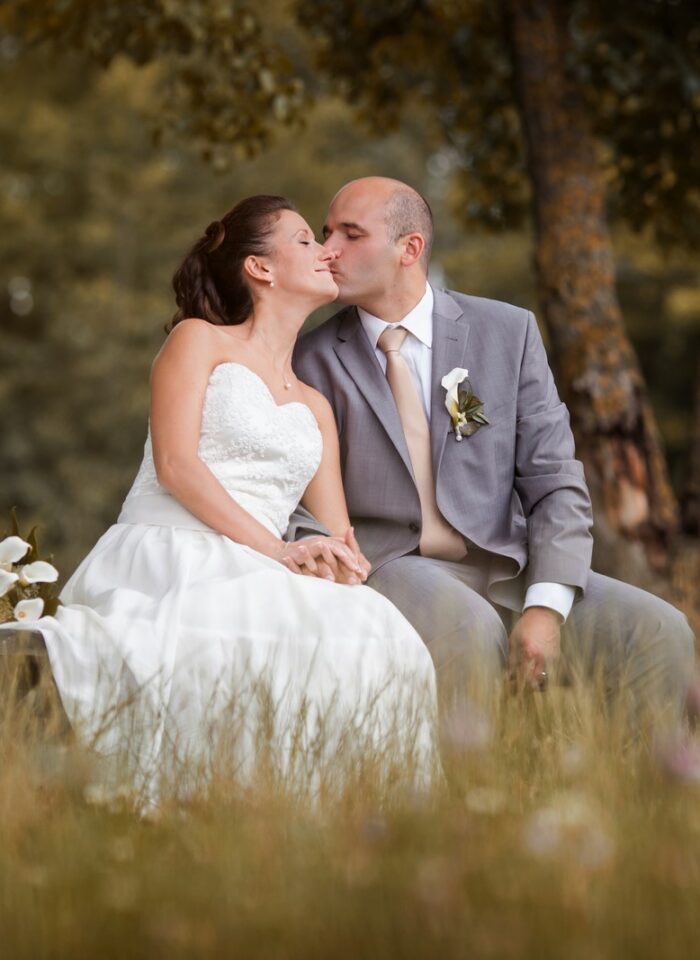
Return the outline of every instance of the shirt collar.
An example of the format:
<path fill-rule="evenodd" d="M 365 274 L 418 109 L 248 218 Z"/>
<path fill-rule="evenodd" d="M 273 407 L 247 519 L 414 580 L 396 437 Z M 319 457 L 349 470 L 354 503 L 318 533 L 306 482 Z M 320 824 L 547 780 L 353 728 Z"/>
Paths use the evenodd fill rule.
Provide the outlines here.
<path fill-rule="evenodd" d="M 408 314 L 398 322 L 428 348 L 432 348 L 433 325 L 432 318 L 434 303 L 434 295 L 431 286 L 426 282 L 426 289 L 422 298 Z M 372 346 L 376 349 L 378 340 L 381 335 L 387 327 L 397 325 L 390 324 L 358 307 L 358 313 L 361 323 Z"/>

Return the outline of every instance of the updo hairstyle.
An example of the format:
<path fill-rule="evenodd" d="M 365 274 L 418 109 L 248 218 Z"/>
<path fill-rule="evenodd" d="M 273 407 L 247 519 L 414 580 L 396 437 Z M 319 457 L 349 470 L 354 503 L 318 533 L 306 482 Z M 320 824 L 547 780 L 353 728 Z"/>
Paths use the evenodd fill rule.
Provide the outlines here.
<path fill-rule="evenodd" d="M 294 205 L 284 197 L 271 195 L 256 195 L 240 201 L 220 220 L 213 221 L 189 252 L 173 277 L 173 285 L 178 309 L 165 329 L 169 333 L 178 322 L 189 317 L 197 317 L 219 325 L 236 325 L 245 321 L 253 310 L 253 300 L 250 286 L 244 275 L 243 264 L 249 255 L 270 255 L 269 240 L 282 210 L 295 210 Z"/>

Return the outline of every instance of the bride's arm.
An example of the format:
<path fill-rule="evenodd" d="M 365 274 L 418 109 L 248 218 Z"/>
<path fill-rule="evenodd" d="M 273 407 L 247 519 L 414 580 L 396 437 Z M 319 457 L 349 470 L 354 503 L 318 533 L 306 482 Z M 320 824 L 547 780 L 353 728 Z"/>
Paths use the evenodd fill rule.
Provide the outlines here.
<path fill-rule="evenodd" d="M 324 395 L 305 384 L 304 386 L 307 402 L 316 417 L 323 438 L 323 449 L 321 461 L 316 473 L 305 490 L 301 503 L 312 515 L 316 520 L 330 531 L 332 536 L 341 539 L 351 547 L 358 558 L 366 579 L 370 566 L 362 554 L 352 531 L 343 487 L 337 427 L 332 408 Z"/>
<path fill-rule="evenodd" d="M 204 396 L 211 371 L 219 359 L 213 345 L 209 324 L 199 319 L 186 319 L 176 326 L 153 362 L 151 378 L 151 434 L 155 467 L 158 480 L 188 511 L 219 533 L 283 563 L 302 564 L 314 569 L 313 548 L 304 544 L 288 544 L 276 537 L 233 499 L 198 454 Z"/>

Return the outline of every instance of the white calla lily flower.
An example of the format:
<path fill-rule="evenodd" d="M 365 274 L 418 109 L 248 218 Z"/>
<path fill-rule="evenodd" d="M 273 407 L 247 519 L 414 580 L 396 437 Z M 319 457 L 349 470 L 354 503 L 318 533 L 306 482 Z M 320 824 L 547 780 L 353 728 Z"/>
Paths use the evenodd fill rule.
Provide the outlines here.
<path fill-rule="evenodd" d="M 441 383 L 442 387 L 448 392 L 445 401 L 445 405 L 452 419 L 457 415 L 458 409 L 458 390 L 459 386 L 464 380 L 468 378 L 468 370 L 463 368 L 454 368 L 442 378 Z"/>
<path fill-rule="evenodd" d="M 45 561 L 36 561 L 27 565 L 23 566 L 20 572 L 20 582 L 24 585 L 35 583 L 54 583 L 58 578 L 59 574 L 57 569 L 51 564 Z"/>
<path fill-rule="evenodd" d="M 0 569 L 10 571 L 12 563 L 16 563 L 22 559 L 30 548 L 30 544 L 23 540 L 17 536 L 10 536 L 0 541 Z"/>
<path fill-rule="evenodd" d="M 33 621 L 39 619 L 43 613 L 44 605 L 44 601 L 40 598 L 24 600 L 17 603 L 14 608 L 14 616 L 17 621 Z"/>
<path fill-rule="evenodd" d="M 18 580 L 19 578 L 17 574 L 0 569 L 0 598 L 6 595 Z"/>

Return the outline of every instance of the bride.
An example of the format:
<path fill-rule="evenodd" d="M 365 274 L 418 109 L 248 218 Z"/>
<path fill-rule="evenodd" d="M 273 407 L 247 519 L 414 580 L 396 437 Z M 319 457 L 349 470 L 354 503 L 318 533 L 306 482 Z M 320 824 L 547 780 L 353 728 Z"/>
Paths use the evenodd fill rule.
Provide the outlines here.
<path fill-rule="evenodd" d="M 362 584 L 370 570 L 350 527 L 341 481 L 336 423 L 327 400 L 293 374 L 291 357 L 297 334 L 310 311 L 337 298 L 337 288 L 328 266 L 334 255 L 317 243 L 307 223 L 283 197 L 255 196 L 238 203 L 195 244 L 173 278 L 178 309 L 152 367 L 150 420 L 143 461 L 116 523 L 107 530 L 64 587 L 58 611 L 31 624 L 43 634 L 62 703 L 76 731 L 104 757 L 130 754 L 137 770 L 153 784 L 168 762 L 214 757 L 214 743 L 227 743 L 241 776 L 252 774 L 263 744 L 282 776 L 320 775 L 311 761 L 360 744 L 380 752 L 393 743 L 393 758 L 425 783 L 438 770 L 435 734 L 436 697 L 433 662 L 417 633 L 387 599 Z M 283 540 L 290 516 L 300 501 L 332 534 L 289 544 Z"/>

